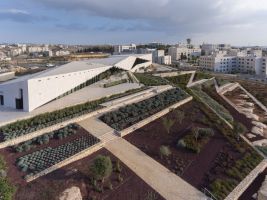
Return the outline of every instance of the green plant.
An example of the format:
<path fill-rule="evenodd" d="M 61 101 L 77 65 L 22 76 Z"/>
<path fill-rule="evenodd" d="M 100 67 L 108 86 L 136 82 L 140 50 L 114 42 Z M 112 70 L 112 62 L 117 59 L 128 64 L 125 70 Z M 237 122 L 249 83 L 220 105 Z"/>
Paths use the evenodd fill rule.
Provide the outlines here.
<path fill-rule="evenodd" d="M 107 178 L 111 175 L 112 171 L 112 163 L 110 157 L 101 155 L 100 155 L 96 157 L 93 163 L 90 167 L 90 170 L 93 176 L 96 180 L 102 180 L 102 183 L 106 177 Z"/>
<path fill-rule="evenodd" d="M 170 156 L 171 155 L 171 151 L 168 146 L 166 146 L 162 145 L 162 147 L 161 145 L 159 151 L 161 158 Z"/>
<path fill-rule="evenodd" d="M 122 168 L 119 160 L 117 160 L 115 164 L 115 171 L 119 173 L 122 171 Z"/>
<path fill-rule="evenodd" d="M 175 112 L 176 119 L 179 124 L 181 124 L 185 117 L 185 113 L 183 111 L 177 110 Z"/>
<path fill-rule="evenodd" d="M 162 123 L 164 127 L 168 134 L 170 133 L 171 126 L 172 127 L 175 123 L 175 121 L 171 119 L 169 119 L 166 117 L 165 116 L 162 120 Z"/>
<path fill-rule="evenodd" d="M 118 176 L 118 182 L 121 182 L 119 183 L 123 182 L 123 178 L 120 173 Z"/>

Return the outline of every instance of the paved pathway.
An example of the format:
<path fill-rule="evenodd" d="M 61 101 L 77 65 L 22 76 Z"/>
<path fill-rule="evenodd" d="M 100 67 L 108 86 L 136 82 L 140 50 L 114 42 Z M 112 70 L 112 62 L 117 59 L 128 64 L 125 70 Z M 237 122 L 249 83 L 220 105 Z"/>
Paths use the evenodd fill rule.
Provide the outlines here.
<path fill-rule="evenodd" d="M 106 148 L 111 152 L 123 162 L 140 177 L 155 190 L 165 198 L 168 200 L 203 200 L 207 198 L 202 193 L 192 186 L 170 171 L 159 163 L 125 140 L 121 138 L 119 138 L 106 144 Z"/>

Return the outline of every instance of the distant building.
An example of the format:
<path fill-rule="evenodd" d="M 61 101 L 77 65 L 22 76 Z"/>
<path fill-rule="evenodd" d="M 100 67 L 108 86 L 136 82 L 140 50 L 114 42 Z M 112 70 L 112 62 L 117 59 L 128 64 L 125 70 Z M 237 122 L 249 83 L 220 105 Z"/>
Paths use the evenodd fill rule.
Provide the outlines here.
<path fill-rule="evenodd" d="M 169 48 L 168 51 L 168 55 L 170 55 L 172 60 L 172 61 L 176 61 L 184 59 L 186 59 L 190 58 L 190 60 L 193 56 L 196 57 L 197 57 L 201 55 L 201 49 L 199 47 L 195 47 L 190 45 L 190 47 L 186 46 L 188 45 L 182 45 L 180 44 Z"/>
<path fill-rule="evenodd" d="M 60 51 L 56 51 L 55 54 L 57 56 L 65 56 L 70 55 L 70 52 L 68 51 L 62 50 L 58 50 Z"/>
<path fill-rule="evenodd" d="M 115 45 L 114 48 L 114 55 L 129 54 L 133 54 L 137 53 L 136 45 L 135 44 L 131 44 L 129 45 Z"/>
<path fill-rule="evenodd" d="M 163 50 L 156 50 L 152 52 L 152 62 L 155 63 L 156 63 L 164 65 L 170 65 L 172 64 L 171 60 L 171 56 L 167 55 L 166 57 L 165 55 L 165 51 Z"/>
<path fill-rule="evenodd" d="M 28 46 L 28 53 L 42 53 L 46 51 L 49 51 L 49 46 L 47 45 L 43 45 L 45 46 Z"/>
<path fill-rule="evenodd" d="M 204 69 L 207 70 L 216 72 L 227 73 L 234 73 L 238 72 L 239 73 L 252 74 L 260 76 L 266 77 L 266 58 L 262 56 L 262 51 L 260 50 L 249 49 L 239 50 L 236 49 L 232 50 L 215 52 L 214 51 L 212 55 L 209 55 L 201 56 L 199 60 L 199 66 Z"/>

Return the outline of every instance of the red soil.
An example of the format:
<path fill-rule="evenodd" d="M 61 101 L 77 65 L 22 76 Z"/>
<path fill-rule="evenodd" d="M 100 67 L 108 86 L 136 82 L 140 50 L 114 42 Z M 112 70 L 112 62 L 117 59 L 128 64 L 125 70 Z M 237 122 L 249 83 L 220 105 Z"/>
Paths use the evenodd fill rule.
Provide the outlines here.
<path fill-rule="evenodd" d="M 223 175 L 217 174 L 213 174 L 212 170 L 216 165 L 215 161 L 219 154 L 223 152 L 229 154 L 233 159 L 238 159 L 240 156 L 228 142 L 225 137 L 214 128 L 215 134 L 204 147 L 199 154 L 192 153 L 188 150 L 177 147 L 177 141 L 186 135 L 191 127 L 207 127 L 207 125 L 203 122 L 206 117 L 197 107 L 197 102 L 192 102 L 186 104 L 178 109 L 181 110 L 185 113 L 185 118 L 181 124 L 176 123 L 171 129 L 169 135 L 162 124 L 161 119 L 159 119 L 132 133 L 126 136 L 125 139 L 165 166 L 169 169 L 194 186 L 199 189 L 206 187 L 210 184 L 210 179 L 206 178 L 210 175 L 212 179 Z M 167 158 L 161 158 L 159 154 L 159 149 L 161 145 L 169 146 L 172 154 Z M 171 112 L 165 116 L 172 119 L 175 119 L 175 112 Z"/>

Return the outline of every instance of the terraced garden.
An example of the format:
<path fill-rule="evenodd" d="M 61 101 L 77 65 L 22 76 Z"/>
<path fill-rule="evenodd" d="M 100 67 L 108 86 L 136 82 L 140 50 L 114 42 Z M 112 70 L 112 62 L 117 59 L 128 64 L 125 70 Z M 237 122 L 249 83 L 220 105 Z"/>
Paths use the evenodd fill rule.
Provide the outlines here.
<path fill-rule="evenodd" d="M 209 106 L 221 117 L 230 123 L 233 124 L 234 119 L 233 118 L 227 109 L 226 109 L 220 104 L 212 98 L 200 88 L 198 87 L 193 87 L 195 88 L 191 88 L 192 92 L 203 102 L 207 104 Z"/>
<path fill-rule="evenodd" d="M 118 110 L 107 113 L 101 116 L 100 119 L 105 123 L 117 130 L 122 130 L 158 112 L 162 110 L 167 107 L 171 106 L 177 102 L 182 100 L 189 96 L 189 95 L 182 90 L 178 88 L 174 89 L 172 89 L 155 96 L 140 102 L 120 108 Z"/>
<path fill-rule="evenodd" d="M 64 160 L 98 143 L 100 140 L 88 134 L 88 135 L 82 137 L 54 148 L 48 147 L 38 151 L 26 155 L 17 159 L 17 167 L 23 172 L 29 173 L 27 174 L 29 175 L 33 175 L 38 173 Z"/>
<path fill-rule="evenodd" d="M 105 98 L 70 107 L 64 109 L 43 114 L 27 119 L 15 122 L 7 125 L 0 128 L 0 141 L 7 141 L 16 138 L 47 127 L 51 126 L 55 124 L 60 123 L 79 116 L 92 112 L 103 107 L 100 104 L 128 95 L 147 89 L 146 87 L 143 88 L 135 89 L 127 91 L 127 92 L 111 96 L 112 97 Z"/>
<path fill-rule="evenodd" d="M 193 74 L 184 74 L 186 75 L 182 75 L 171 77 L 167 77 L 166 79 L 172 83 L 183 89 L 186 89 L 186 87 L 192 75 Z"/>
<path fill-rule="evenodd" d="M 57 200 L 64 190 L 74 186 L 79 187 L 82 195 L 83 199 L 100 199 L 118 200 L 133 199 L 141 199 L 148 200 L 152 199 L 157 200 L 163 200 L 163 198 L 117 158 L 106 149 L 102 149 L 85 158 L 60 169 L 38 179 L 33 182 L 27 184 L 20 184 L 15 195 L 14 200 L 34 200 L 38 199 L 47 200 Z M 96 162 L 99 162 L 100 158 L 107 160 L 109 164 L 107 168 L 105 168 L 105 177 L 102 181 L 102 177 L 94 176 L 96 175 L 93 169 Z"/>
<path fill-rule="evenodd" d="M 160 77 L 151 75 L 151 74 L 136 73 L 134 74 L 136 78 L 140 81 L 140 83 L 144 84 L 146 86 L 153 86 L 166 85 L 168 84 L 166 80 Z"/>
<path fill-rule="evenodd" d="M 206 188 L 214 194 L 218 200 L 225 198 L 246 175 L 260 163 L 263 158 L 260 156 L 249 146 L 235 134 L 237 130 L 232 130 L 209 109 L 201 103 L 195 101 L 186 104 L 171 112 L 164 117 L 155 121 L 132 133 L 124 137 L 128 141 L 165 166 L 173 172 L 200 190 Z"/>

